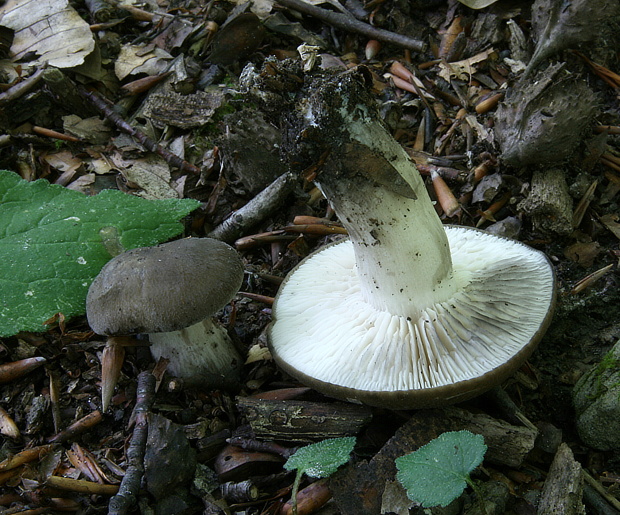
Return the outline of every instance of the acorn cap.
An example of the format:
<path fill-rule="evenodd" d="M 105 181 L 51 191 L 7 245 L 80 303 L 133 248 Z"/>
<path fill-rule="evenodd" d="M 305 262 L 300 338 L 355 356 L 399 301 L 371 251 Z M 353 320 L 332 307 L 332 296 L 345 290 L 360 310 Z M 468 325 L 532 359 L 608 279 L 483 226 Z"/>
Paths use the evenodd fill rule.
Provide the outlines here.
<path fill-rule="evenodd" d="M 136 248 L 118 255 L 106 264 L 90 286 L 86 302 L 87 318 L 92 329 L 98 334 L 111 336 L 118 335 L 177 331 L 192 325 L 212 315 L 229 302 L 239 289 L 243 278 L 243 264 L 237 252 L 230 246 L 218 240 L 207 238 L 190 238 L 178 240 L 153 247 Z"/>

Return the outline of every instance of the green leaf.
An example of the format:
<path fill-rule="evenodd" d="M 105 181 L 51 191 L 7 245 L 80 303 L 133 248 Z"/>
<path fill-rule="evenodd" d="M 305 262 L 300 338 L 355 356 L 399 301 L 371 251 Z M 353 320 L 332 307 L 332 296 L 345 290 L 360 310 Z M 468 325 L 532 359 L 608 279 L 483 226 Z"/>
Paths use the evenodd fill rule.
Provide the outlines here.
<path fill-rule="evenodd" d="M 342 465 L 347 462 L 356 442 L 355 437 L 344 437 L 340 438 L 328 439 L 301 448 L 294 453 L 287 461 L 283 467 L 287 470 L 296 470 L 311 477 L 318 478 L 328 477 L 332 474 Z"/>
<path fill-rule="evenodd" d="M 409 498 L 422 504 L 423 507 L 446 506 L 459 497 L 470 480 L 469 475 L 483 460 L 487 447 L 482 436 L 474 434 L 468 431 L 445 432 L 413 453 L 395 459 L 398 470 L 397 478 L 406 490 Z"/>
<path fill-rule="evenodd" d="M 23 180 L 15 173 L 0 170 L 0 336 L 10 336 L 21 331 L 45 331 L 43 322 L 60 312 L 68 318 L 83 314 L 88 287 L 103 266 L 112 256 L 108 249 L 115 247 L 109 240 L 117 239 L 117 247 L 127 249 L 161 243 L 181 233 L 184 226 L 178 221 L 200 205 L 197 201 L 177 199 L 150 201 L 114 190 L 105 190 L 93 197 L 41 180 L 29 182 Z"/>

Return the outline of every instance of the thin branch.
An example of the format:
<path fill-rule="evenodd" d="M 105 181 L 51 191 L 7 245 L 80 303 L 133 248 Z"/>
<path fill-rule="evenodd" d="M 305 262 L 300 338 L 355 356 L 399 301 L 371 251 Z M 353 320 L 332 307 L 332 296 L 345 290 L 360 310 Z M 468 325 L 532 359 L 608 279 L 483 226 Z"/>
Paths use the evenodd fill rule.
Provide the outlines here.
<path fill-rule="evenodd" d="M 107 515 L 123 515 L 129 512 L 136 502 L 136 493 L 139 491 L 144 471 L 144 457 L 148 432 L 147 416 L 155 399 L 155 377 L 149 372 L 143 372 L 138 375 L 137 398 L 134 412 L 135 418 L 135 426 L 129 447 L 127 451 L 128 466 L 118 492 L 110 501 Z"/>
<path fill-rule="evenodd" d="M 24 95 L 40 82 L 47 66 L 45 65 L 30 76 L 24 80 L 16 84 L 6 91 L 0 94 L 0 105 L 6 104 L 19 98 Z"/>
<path fill-rule="evenodd" d="M 87 91 L 80 88 L 80 93 L 87 99 L 109 120 L 119 129 L 132 136 L 148 150 L 157 154 L 172 166 L 176 167 L 183 171 L 187 171 L 191 173 L 198 174 L 201 172 L 199 168 L 167 150 L 158 144 L 142 132 L 136 129 L 123 119 L 119 114 L 115 112 L 111 103 L 95 91 Z"/>
<path fill-rule="evenodd" d="M 346 31 L 358 33 L 366 36 L 370 38 L 390 43 L 419 52 L 424 52 L 426 48 L 426 44 L 422 41 L 381 29 L 376 28 L 370 25 L 345 14 L 333 12 L 307 3 L 302 0 L 276 0 L 279 4 L 302 13 L 315 17 L 335 27 Z"/>
<path fill-rule="evenodd" d="M 236 240 L 242 233 L 268 216 L 277 209 L 278 209 L 286 197 L 293 191 L 297 181 L 296 177 L 292 173 L 288 172 L 279 177 L 245 205 L 233 213 L 219 225 L 212 230 L 208 235 L 209 237 L 222 240 L 230 243 Z"/>
<path fill-rule="evenodd" d="M 60 443 L 70 440 L 101 422 L 103 418 L 100 410 L 96 410 L 73 423 L 64 430 L 47 439 L 47 443 Z"/>

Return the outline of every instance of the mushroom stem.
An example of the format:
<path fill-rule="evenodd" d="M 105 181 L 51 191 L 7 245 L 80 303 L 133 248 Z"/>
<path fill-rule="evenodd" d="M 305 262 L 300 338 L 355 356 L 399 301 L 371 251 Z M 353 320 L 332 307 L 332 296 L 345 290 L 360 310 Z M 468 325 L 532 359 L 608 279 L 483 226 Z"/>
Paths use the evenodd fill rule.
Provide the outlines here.
<path fill-rule="evenodd" d="M 208 318 L 181 330 L 162 333 L 149 333 L 149 339 L 151 343 L 151 353 L 156 361 L 162 357 L 169 360 L 167 370 L 173 375 L 183 379 L 188 383 L 198 383 L 203 387 L 224 388 L 232 388 L 238 385 L 239 377 L 239 370 L 242 360 L 225 328 Z"/>
<path fill-rule="evenodd" d="M 418 316 L 421 310 L 451 297 L 458 287 L 453 277 L 451 257 L 447 236 L 427 192 L 421 177 L 408 155 L 375 117 L 370 115 L 363 104 L 346 104 L 338 113 L 338 125 L 345 143 L 327 159 L 323 169 L 315 181 L 329 200 L 349 234 L 354 247 L 356 263 L 365 301 L 378 310 L 413 318 Z"/>
<path fill-rule="evenodd" d="M 341 399 L 362 401 L 372 405 L 402 409 L 452 403 L 477 395 L 504 380 L 530 355 L 550 321 L 555 295 L 553 269 L 545 255 L 520 243 L 469 228 L 455 227 L 443 228 L 413 163 L 378 120 L 373 100 L 364 92 L 370 81 L 361 68 L 357 75 L 344 73 L 313 85 L 313 94 L 304 107 L 304 122 L 297 152 L 323 163 L 313 178 L 333 205 L 351 238 L 323 248 L 302 261 L 284 280 L 273 305 L 273 322 L 269 330 L 270 352 L 279 366 L 308 386 Z"/>

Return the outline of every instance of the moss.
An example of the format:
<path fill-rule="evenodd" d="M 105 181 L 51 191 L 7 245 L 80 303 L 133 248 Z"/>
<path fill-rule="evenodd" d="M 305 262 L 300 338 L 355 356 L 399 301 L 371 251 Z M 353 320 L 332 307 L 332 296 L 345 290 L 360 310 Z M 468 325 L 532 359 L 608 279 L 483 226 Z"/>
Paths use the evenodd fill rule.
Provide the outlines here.
<path fill-rule="evenodd" d="M 607 390 L 620 386 L 620 373 L 618 373 L 618 380 L 611 384 L 604 384 L 609 376 L 605 373 L 611 370 L 611 373 L 620 372 L 620 357 L 616 356 L 613 348 L 604 356 L 602 360 L 593 371 L 594 380 L 596 381 L 595 393 L 588 396 L 589 399 L 593 400 L 598 398 Z M 619 393 L 619 399 L 620 397 L 620 391 Z"/>

